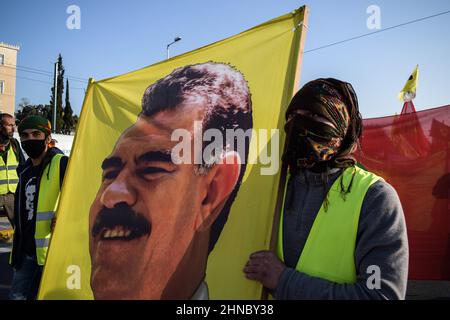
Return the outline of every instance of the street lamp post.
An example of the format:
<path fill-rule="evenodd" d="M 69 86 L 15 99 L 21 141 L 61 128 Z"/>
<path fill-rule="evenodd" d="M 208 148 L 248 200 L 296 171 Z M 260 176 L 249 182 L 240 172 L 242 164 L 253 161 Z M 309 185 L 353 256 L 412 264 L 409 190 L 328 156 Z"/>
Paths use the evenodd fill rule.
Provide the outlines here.
<path fill-rule="evenodd" d="M 52 128 L 54 133 L 56 133 L 56 127 L 57 129 L 56 122 L 57 107 L 58 87 L 58 74 L 59 64 L 58 60 L 55 64 L 54 71 L 54 92 L 53 111 L 53 123 Z"/>
<path fill-rule="evenodd" d="M 169 47 L 176 42 L 180 41 L 182 39 L 179 37 L 175 37 L 173 42 L 169 43 L 167 46 L 167 59 L 171 58 L 170 57 Z"/>

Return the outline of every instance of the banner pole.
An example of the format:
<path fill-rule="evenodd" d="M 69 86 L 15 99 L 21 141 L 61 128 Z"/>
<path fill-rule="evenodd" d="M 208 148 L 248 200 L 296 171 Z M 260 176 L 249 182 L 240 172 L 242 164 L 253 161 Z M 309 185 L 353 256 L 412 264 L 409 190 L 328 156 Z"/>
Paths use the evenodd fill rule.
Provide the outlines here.
<path fill-rule="evenodd" d="M 276 250 L 281 212 L 283 204 L 284 193 L 284 189 L 286 181 L 287 171 L 287 164 L 282 161 L 281 167 L 280 178 L 278 186 L 277 195 L 273 219 L 269 250 L 274 251 Z M 308 25 L 309 7 L 305 6 L 303 8 L 302 18 L 300 23 L 297 27 L 299 28 L 299 38 L 298 51 L 295 74 L 292 89 L 292 97 L 298 91 L 300 84 L 301 71 L 305 41 Z M 264 287 L 261 293 L 261 300 L 268 300 L 268 289 Z M 286 144 L 288 137 L 286 137 L 283 149 L 283 154 L 286 147 Z"/>

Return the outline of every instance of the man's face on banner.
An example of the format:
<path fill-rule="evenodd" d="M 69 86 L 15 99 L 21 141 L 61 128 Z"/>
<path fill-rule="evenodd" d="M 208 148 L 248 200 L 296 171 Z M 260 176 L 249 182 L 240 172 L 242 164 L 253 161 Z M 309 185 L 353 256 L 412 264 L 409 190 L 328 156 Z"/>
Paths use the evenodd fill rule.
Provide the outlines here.
<path fill-rule="evenodd" d="M 177 142 L 170 139 L 172 131 L 178 128 L 184 128 L 192 131 L 193 121 L 203 117 L 202 108 L 197 107 L 181 108 L 160 112 L 151 117 L 142 117 L 120 137 L 112 153 L 103 163 L 103 181 L 90 210 L 90 225 L 91 285 L 96 299 L 155 299 L 179 297 L 187 299 L 192 292 L 192 285 L 197 286 L 200 279 L 180 279 L 173 275 L 179 273 L 181 268 L 188 268 L 184 275 L 203 274 L 206 263 L 208 241 L 194 241 L 199 230 L 210 225 L 217 216 L 225 200 L 233 189 L 239 174 L 239 166 L 226 165 L 229 172 L 221 173 L 214 169 L 204 175 L 195 174 L 194 164 L 175 165 L 171 160 L 171 150 Z M 181 281 L 195 282 L 187 285 Z M 178 282 L 183 287 L 177 289 Z M 193 240 L 196 247 L 192 250 Z M 167 292 L 175 288 L 175 292 Z"/>

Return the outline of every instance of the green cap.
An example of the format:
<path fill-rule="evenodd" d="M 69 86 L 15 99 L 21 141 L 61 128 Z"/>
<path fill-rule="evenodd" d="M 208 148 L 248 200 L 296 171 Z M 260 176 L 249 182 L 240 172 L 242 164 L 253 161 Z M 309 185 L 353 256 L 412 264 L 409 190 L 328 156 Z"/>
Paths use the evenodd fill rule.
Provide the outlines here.
<path fill-rule="evenodd" d="M 24 130 L 31 129 L 36 129 L 41 131 L 47 136 L 51 134 L 51 125 L 49 121 L 45 118 L 41 116 L 37 115 L 32 115 L 23 119 L 20 123 L 18 127 L 18 131 L 20 135 Z"/>

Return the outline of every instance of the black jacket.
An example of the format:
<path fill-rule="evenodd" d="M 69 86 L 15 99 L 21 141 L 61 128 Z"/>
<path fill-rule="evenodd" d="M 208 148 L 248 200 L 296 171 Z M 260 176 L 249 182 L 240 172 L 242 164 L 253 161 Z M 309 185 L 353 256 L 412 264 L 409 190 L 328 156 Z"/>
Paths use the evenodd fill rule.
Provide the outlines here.
<path fill-rule="evenodd" d="M 32 162 L 29 157 L 19 171 L 18 169 L 19 181 L 15 194 L 14 207 L 14 223 L 15 225 L 13 243 L 13 249 L 11 255 L 11 265 L 14 267 L 19 267 L 22 261 L 22 239 L 21 218 L 24 214 L 22 211 L 20 198 L 22 193 L 22 189 L 26 183 L 23 179 L 23 173 L 31 168 Z M 37 178 L 37 188 L 34 200 L 34 213 L 36 216 L 37 202 L 39 194 L 39 187 L 41 178 L 46 178 L 42 176 L 45 168 L 56 154 L 62 153 L 58 148 L 49 148 L 42 162 L 41 171 Z M 68 156 L 63 156 L 60 161 L 60 184 L 62 187 L 62 184 L 68 161 Z"/>

